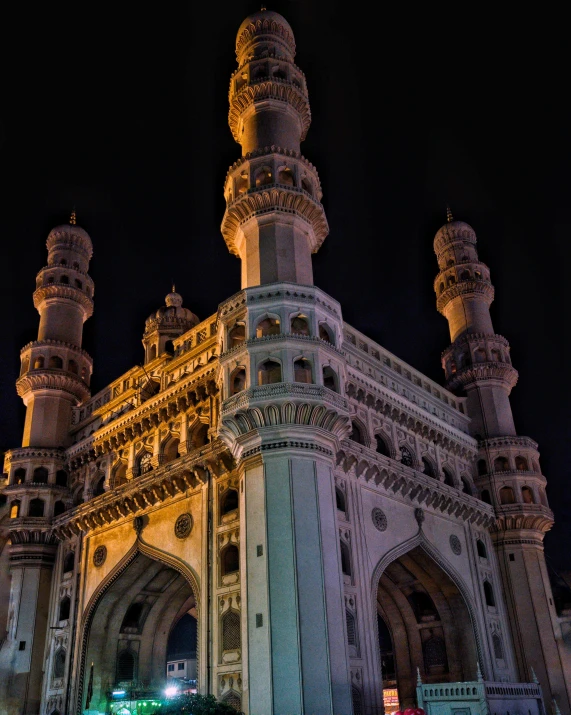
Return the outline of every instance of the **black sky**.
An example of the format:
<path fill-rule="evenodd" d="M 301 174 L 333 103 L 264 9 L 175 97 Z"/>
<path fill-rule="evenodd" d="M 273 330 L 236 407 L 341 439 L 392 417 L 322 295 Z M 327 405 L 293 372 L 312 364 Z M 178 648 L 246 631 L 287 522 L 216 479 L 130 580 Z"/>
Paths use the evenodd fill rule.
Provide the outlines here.
<path fill-rule="evenodd" d="M 284 14 L 294 30 L 298 49 L 296 61 L 307 76 L 313 121 L 302 150 L 320 173 L 330 234 L 314 261 L 315 283 L 342 303 L 344 319 L 435 380 L 441 381 L 440 354 L 450 343 L 445 319 L 436 312 L 432 283 L 438 269 L 431 245 L 449 202 L 456 218 L 469 222 L 478 233 L 480 257 L 490 266 L 497 296 L 491 310 L 496 331 L 509 339 L 520 380 L 511 396 L 518 432 L 538 440 L 556 525 L 546 538 L 547 554 L 558 569 L 571 569 L 571 474 L 568 445 L 571 392 L 566 374 L 568 300 L 570 161 L 567 56 L 556 18 L 518 11 L 504 17 L 470 5 L 392 5 L 278 0 L 267 6 Z M 94 244 L 95 313 L 85 326 L 85 346 L 94 358 L 94 391 L 142 359 L 141 339 L 145 317 L 162 303 L 173 278 L 187 305 L 203 319 L 216 311 L 218 303 L 240 288 L 240 261 L 229 255 L 219 230 L 225 204 L 222 189 L 227 169 L 241 154 L 227 127 L 229 77 L 235 68 L 234 41 L 241 20 L 260 5 L 238 0 L 234 2 L 138 4 L 82 3 L 19 4 L 3 10 L 4 47 L 0 163 L 3 178 L 2 299 L 4 332 L 0 347 L 0 450 L 19 445 L 24 411 L 14 389 L 21 347 L 37 335 L 38 316 L 31 303 L 36 272 L 46 263 L 45 241 L 50 228 L 67 220 L 72 205 Z"/>

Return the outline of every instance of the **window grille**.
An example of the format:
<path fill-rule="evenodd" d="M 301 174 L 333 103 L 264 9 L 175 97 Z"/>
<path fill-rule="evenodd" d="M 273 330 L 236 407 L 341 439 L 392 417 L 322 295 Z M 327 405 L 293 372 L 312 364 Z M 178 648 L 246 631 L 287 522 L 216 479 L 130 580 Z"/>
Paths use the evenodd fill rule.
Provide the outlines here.
<path fill-rule="evenodd" d="M 431 636 L 424 644 L 424 651 L 425 667 L 427 672 L 430 673 L 433 668 L 441 668 L 447 666 L 447 661 L 445 644 L 443 639 L 437 636 Z"/>
<path fill-rule="evenodd" d="M 352 689 L 352 695 L 353 715 L 363 715 L 362 700 L 360 692 L 354 687 Z"/>
<path fill-rule="evenodd" d="M 348 645 L 357 646 L 356 632 L 356 628 L 355 617 L 350 611 L 346 610 L 347 637 Z"/>
<path fill-rule="evenodd" d="M 232 691 L 224 698 L 224 702 L 228 705 L 232 707 L 239 712 L 241 711 L 241 699 L 239 695 Z"/>
<path fill-rule="evenodd" d="M 238 613 L 234 611 L 229 611 L 224 617 L 222 623 L 222 638 L 223 650 L 232 650 L 239 649 L 241 644 L 240 623 L 240 617 Z"/>
<path fill-rule="evenodd" d="M 124 651 L 119 654 L 117 662 L 116 678 L 117 682 L 130 681 L 134 679 L 135 660 L 133 654 L 128 651 Z"/>

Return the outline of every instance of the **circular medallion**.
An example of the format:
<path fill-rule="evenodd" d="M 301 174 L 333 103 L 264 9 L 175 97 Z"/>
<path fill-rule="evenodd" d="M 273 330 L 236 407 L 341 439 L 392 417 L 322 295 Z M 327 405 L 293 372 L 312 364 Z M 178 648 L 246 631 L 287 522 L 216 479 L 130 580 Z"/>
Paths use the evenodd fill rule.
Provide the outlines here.
<path fill-rule="evenodd" d="M 107 553 L 107 549 L 105 545 L 99 545 L 96 549 L 93 555 L 93 562 L 94 566 L 98 567 L 102 566 L 106 559 Z"/>
<path fill-rule="evenodd" d="M 386 530 L 388 525 L 386 515 L 382 510 L 378 508 L 374 508 L 372 511 L 372 520 L 374 525 L 376 529 L 382 532 Z"/>
<path fill-rule="evenodd" d="M 183 539 L 188 537 L 192 529 L 193 524 L 193 520 L 191 514 L 187 513 L 183 513 L 176 519 L 174 530 L 176 538 Z"/>
<path fill-rule="evenodd" d="M 456 555 L 460 555 L 462 551 L 461 543 L 459 539 L 456 535 L 451 535 L 449 541 L 452 552 Z"/>

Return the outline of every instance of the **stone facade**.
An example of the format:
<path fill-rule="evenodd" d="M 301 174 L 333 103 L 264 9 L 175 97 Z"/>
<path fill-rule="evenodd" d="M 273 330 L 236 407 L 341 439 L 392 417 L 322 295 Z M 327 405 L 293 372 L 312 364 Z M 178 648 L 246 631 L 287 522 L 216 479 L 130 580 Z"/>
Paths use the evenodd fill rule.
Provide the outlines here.
<path fill-rule="evenodd" d="M 33 300 L 41 316 L 38 340 L 23 348 L 18 390 L 27 408 L 22 446 L 7 452 L 0 538 L 0 625 L 7 630 L 0 649 L 0 712 L 45 715 L 109 711 L 112 690 L 122 686 L 140 694 L 159 692 L 165 681 L 168 635 L 185 613 L 197 619 L 197 686 L 249 714 L 371 715 L 383 712 L 383 689 L 396 688 L 402 708 L 416 704 L 420 685 L 474 683 L 474 701 L 493 695 L 495 713 L 514 706 L 510 683 L 530 683 L 527 693 L 541 711 L 541 694 L 569 714 L 571 667 L 568 629 L 554 605 L 542 548 L 543 535 L 553 523 L 535 441 L 516 435 L 508 396 L 517 379 L 506 339 L 494 333 L 488 309 L 494 294 L 488 268 L 478 260 L 474 230 L 451 217 L 435 237 L 437 306 L 449 322 L 452 344 L 442 355 L 447 387 L 443 388 L 344 322 L 340 304 L 313 285 L 311 258 L 328 233 L 317 172 L 299 150 L 311 121 L 305 76 L 294 63 L 295 44 L 291 28 L 281 15 L 263 9 L 244 20 L 237 37 L 238 68 L 231 78 L 229 124 L 243 155 L 228 171 L 224 189 L 227 205 L 221 229 L 228 246 L 242 260 L 242 290 L 221 303 L 216 314 L 200 322 L 174 289 L 144 324 L 144 364 L 132 368 L 94 396 L 90 395 L 91 358 L 81 348 L 82 326 L 93 310 L 93 283 L 87 273 L 92 251 L 90 236 L 72 220 L 48 236 L 48 266 L 39 272 Z"/>

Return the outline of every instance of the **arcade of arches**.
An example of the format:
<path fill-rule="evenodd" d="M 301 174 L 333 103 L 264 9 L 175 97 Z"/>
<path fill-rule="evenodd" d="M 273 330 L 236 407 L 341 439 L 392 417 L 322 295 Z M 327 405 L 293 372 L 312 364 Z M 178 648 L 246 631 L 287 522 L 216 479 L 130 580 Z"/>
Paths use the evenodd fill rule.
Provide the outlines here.
<path fill-rule="evenodd" d="M 377 594 L 378 634 L 384 690 L 397 689 L 401 708 L 416 706 L 417 667 L 424 682 L 452 682 L 476 679 L 477 650 L 473 626 L 466 603 L 453 581 L 419 545 L 389 564 L 380 577 Z"/>
<path fill-rule="evenodd" d="M 197 618 L 196 603 L 190 583 L 182 574 L 165 564 L 138 553 L 125 570 L 101 595 L 92 616 L 86 644 L 85 664 L 93 662 L 93 694 L 90 706 L 104 712 L 109 692 L 117 687 L 134 686 L 140 691 L 164 689 L 166 675 L 169 640 L 178 623 L 187 615 Z M 82 708 L 86 704 L 89 670 L 86 665 L 82 699 Z"/>

